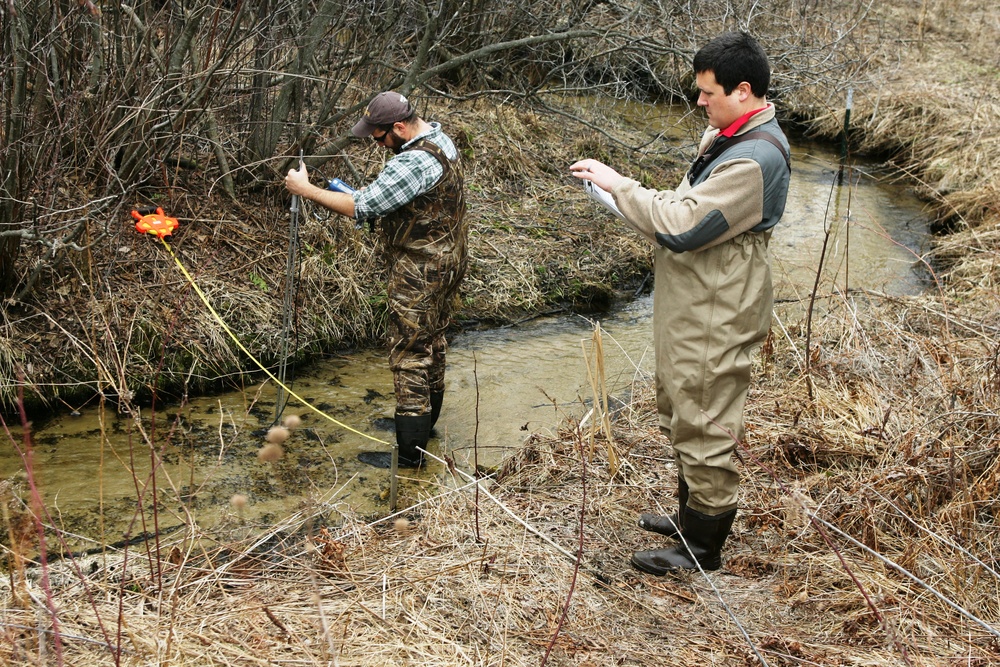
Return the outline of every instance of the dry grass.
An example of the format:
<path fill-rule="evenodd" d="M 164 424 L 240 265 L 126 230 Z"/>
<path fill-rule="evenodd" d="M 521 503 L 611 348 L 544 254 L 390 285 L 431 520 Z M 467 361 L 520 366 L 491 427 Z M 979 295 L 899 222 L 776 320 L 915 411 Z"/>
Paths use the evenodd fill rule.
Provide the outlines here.
<path fill-rule="evenodd" d="M 973 0 L 948 1 L 928 0 L 917 11 L 889 6 L 879 8 L 887 33 L 879 36 L 899 50 L 887 51 L 871 77 L 856 88 L 851 123 L 853 150 L 886 154 L 905 177 L 916 182 L 938 216 L 958 224 L 959 228 L 993 227 L 1000 216 L 1000 166 L 995 158 L 1000 148 L 1000 79 L 997 75 L 996 39 L 1000 32 L 1000 19 L 995 11 L 985 11 L 982 4 Z M 820 136 L 839 137 L 844 120 L 844 91 L 806 90 L 789 101 L 790 107 L 808 117 L 811 128 Z"/>
<path fill-rule="evenodd" d="M 804 356 L 800 334 L 771 340 L 765 350 L 749 408 L 747 445 L 739 447 L 745 492 L 723 570 L 706 576 L 696 573 L 656 579 L 628 568 L 628 554 L 658 542 L 634 525 L 638 512 L 671 507 L 676 474 L 657 429 L 651 389 L 645 385 L 614 417 L 612 434 L 621 469 L 610 474 L 607 441 L 590 417 L 582 426 L 571 420 L 553 437 L 534 435 L 477 491 L 464 473 L 440 474 L 432 483 L 404 484 L 402 513 L 370 522 L 319 496 L 275 526 L 248 525 L 234 513 L 212 530 L 191 530 L 149 557 L 143 544 L 49 567 L 52 603 L 58 610 L 64 664 L 116 664 L 107 643 L 121 647 L 120 664 L 519 665 L 555 664 L 988 665 L 1000 660 L 997 555 L 1000 482 L 1000 372 L 982 353 L 998 346 L 997 335 L 971 334 L 965 321 L 940 313 L 934 300 L 874 298 L 827 304 L 809 377 L 795 360 Z M 40 569 L 10 570 L 2 620 L 11 664 L 54 664 L 55 643 Z"/>
<path fill-rule="evenodd" d="M 373 523 L 319 497 L 275 526 L 246 524 L 235 513 L 212 530 L 192 528 L 151 554 L 144 545 L 41 567 L 20 560 L 33 552 L 33 525 L 10 489 L 4 489 L 8 571 L 2 585 L 0 660 L 19 665 L 52 664 L 91 665 L 699 665 L 1000 665 L 1000 569 L 997 565 L 1000 483 L 1000 305 L 997 289 L 996 114 L 995 13 L 974 13 L 963 3 L 926 2 L 905 24 L 915 50 L 884 76 L 885 88 L 857 92 L 857 146 L 894 152 L 897 165 L 937 195 L 937 210 L 953 211 L 964 224 L 934 252 L 941 287 L 925 296 L 893 299 L 862 294 L 819 304 L 808 351 L 802 316 L 781 305 L 777 313 L 783 325 L 765 347 L 749 403 L 747 442 L 740 449 L 742 508 L 720 572 L 655 579 L 628 569 L 629 553 L 658 543 L 634 525 L 639 511 L 671 508 L 676 473 L 657 431 L 651 387 L 643 386 L 615 416 L 613 434 L 621 468 L 612 476 L 605 441 L 570 419 L 556 436 L 533 435 L 478 491 L 460 474 L 404 486 L 405 526 L 389 516 Z M 547 266 L 572 276 L 573 264 L 554 259 L 574 244 L 562 224 L 579 214 L 558 187 L 534 189 L 537 176 L 527 164 L 566 164 L 560 153 L 532 156 L 479 143 L 470 129 L 462 148 L 485 153 L 481 188 L 472 195 L 480 213 L 470 285 L 537 307 L 548 285 L 521 253 L 524 239 L 545 239 Z M 498 108 L 498 142 L 525 147 L 535 131 L 532 119 Z M 335 259 L 302 267 L 311 289 L 337 282 L 351 268 Z M 349 303 L 368 314 L 363 293 L 329 297 L 331 309 Z M 832 112 L 817 120 L 817 131 L 835 137 L 842 117 Z M 612 245 L 610 233 L 593 237 L 611 257 L 629 256 L 633 249 Z M 530 198 L 545 203 L 512 222 L 506 214 Z M 250 240 L 236 240 L 234 252 L 260 252 Z M 932 60 L 944 65 L 951 78 L 930 71 Z M 951 44 L 947 60 L 930 55 Z"/>

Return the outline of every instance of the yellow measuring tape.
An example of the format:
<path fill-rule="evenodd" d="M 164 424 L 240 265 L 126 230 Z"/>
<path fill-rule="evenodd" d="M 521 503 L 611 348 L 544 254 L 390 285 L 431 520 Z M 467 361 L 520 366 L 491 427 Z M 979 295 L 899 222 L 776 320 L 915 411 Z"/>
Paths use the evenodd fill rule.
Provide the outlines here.
<path fill-rule="evenodd" d="M 209 302 L 206 296 L 180 261 L 164 237 L 157 234 L 152 234 L 159 238 L 188 282 L 215 319 L 243 353 L 247 355 L 259 369 L 265 373 L 272 381 L 305 406 L 334 424 L 346 430 L 378 443 L 392 446 L 390 443 L 357 430 L 339 421 L 308 402 L 285 385 L 250 353 Z"/>

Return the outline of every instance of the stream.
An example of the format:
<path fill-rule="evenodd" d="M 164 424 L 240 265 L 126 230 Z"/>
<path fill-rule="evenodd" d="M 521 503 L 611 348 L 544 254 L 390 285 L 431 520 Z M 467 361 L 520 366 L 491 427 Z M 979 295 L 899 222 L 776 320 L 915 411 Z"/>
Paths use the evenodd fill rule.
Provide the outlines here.
<path fill-rule="evenodd" d="M 32 432 L 32 470 L 51 517 L 72 532 L 71 549 L 86 549 L 151 529 L 136 515 L 137 496 L 147 508 L 154 496 L 159 499 L 157 523 L 161 527 L 194 521 L 202 525 L 233 520 L 274 521 L 308 502 L 327 502 L 345 516 L 388 513 L 389 472 L 361 465 L 356 454 L 367 449 L 388 448 L 394 403 L 391 377 L 382 349 L 331 357 L 298 369 L 291 391 L 359 434 L 341 427 L 291 399 L 284 413 L 302 416 L 302 424 L 284 444 L 283 458 L 263 463 L 257 456 L 274 416 L 275 392 L 271 382 L 159 409 L 154 434 L 145 437 L 130 417 L 92 407 L 56 417 Z M 815 281 L 825 239 L 827 247 L 818 289 L 823 294 L 857 288 L 895 295 L 916 294 L 925 288 L 917 261 L 929 225 L 920 203 L 905 186 L 880 181 L 866 164 L 847 172 L 838 188 L 837 154 L 826 146 L 799 141 L 792 145 L 793 174 L 787 208 L 771 242 L 776 299 L 783 304 L 806 303 Z M 573 315 L 535 319 L 495 330 L 462 333 L 451 340 L 444 408 L 429 452 L 452 456 L 461 470 L 495 465 L 530 433 L 552 431 L 566 415 L 583 415 L 592 396 L 586 363 L 598 318 Z M 653 370 L 650 296 L 645 296 L 600 319 L 607 390 L 612 396 L 627 397 L 634 382 L 647 379 Z M 443 464 L 433 461 L 419 472 L 401 470 L 400 507 L 454 484 Z M 0 480 L 11 480 L 25 496 L 27 480 L 19 450 L 9 441 L 0 448 Z M 163 460 L 155 479 L 148 474 L 155 456 Z M 797 318 L 796 308 L 783 308 L 783 317 Z M 247 501 L 230 504 L 237 494 Z"/>

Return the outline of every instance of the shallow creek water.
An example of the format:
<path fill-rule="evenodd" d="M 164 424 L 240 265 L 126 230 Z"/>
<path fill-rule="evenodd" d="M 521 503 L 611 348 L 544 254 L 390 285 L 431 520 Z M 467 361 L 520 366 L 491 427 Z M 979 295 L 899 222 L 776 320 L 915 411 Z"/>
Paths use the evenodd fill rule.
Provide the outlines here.
<path fill-rule="evenodd" d="M 237 517 L 265 521 L 289 513 L 308 500 L 329 502 L 345 514 L 371 515 L 389 512 L 389 474 L 356 461 L 360 450 L 388 448 L 393 403 L 391 378 L 381 349 L 326 359 L 298 369 L 291 390 L 335 419 L 381 442 L 347 431 L 291 399 L 284 413 L 302 415 L 303 423 L 285 444 L 285 457 L 274 463 L 259 462 L 257 452 L 274 417 L 275 391 L 272 382 L 160 409 L 151 448 L 128 417 L 85 406 L 78 415 L 60 415 L 33 431 L 33 473 L 51 514 L 78 535 L 72 548 L 85 548 L 151 529 L 149 513 L 144 527 L 136 514 L 136 497 L 153 498 L 150 448 L 164 462 L 155 479 L 160 527 L 193 520 L 203 525 Z M 491 467 L 530 433 L 553 429 L 565 415 L 583 415 L 592 396 L 586 363 L 596 321 L 601 323 L 607 389 L 611 395 L 626 397 L 633 383 L 652 373 L 651 298 L 646 295 L 612 314 L 589 318 L 573 315 L 536 319 L 510 327 L 458 335 L 450 343 L 445 406 L 429 451 L 453 456 L 460 470 L 471 471 L 474 460 Z M 793 146 L 793 174 L 788 206 L 771 242 L 776 293 L 785 318 L 801 318 L 793 304 L 807 299 L 815 280 L 826 229 L 832 227 L 819 292 L 861 288 L 893 294 L 913 294 L 923 289 L 916 261 L 928 226 L 920 203 L 902 186 L 883 183 L 860 169 L 848 173 L 837 188 L 837 153 L 819 145 L 800 142 Z M 455 485 L 443 465 L 434 461 L 422 472 L 402 471 L 399 504 L 402 508 L 442 487 Z M 10 441 L 0 447 L 0 478 L 25 482 L 24 465 Z M 249 504 L 239 510 L 229 505 L 234 494 L 246 495 Z"/>

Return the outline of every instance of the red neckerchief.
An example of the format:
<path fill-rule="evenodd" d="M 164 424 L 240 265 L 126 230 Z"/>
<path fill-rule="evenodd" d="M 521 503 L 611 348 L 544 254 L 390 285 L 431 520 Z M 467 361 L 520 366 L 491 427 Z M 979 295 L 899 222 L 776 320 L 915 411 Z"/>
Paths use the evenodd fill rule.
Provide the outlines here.
<path fill-rule="evenodd" d="M 751 111 L 740 117 L 729 126 L 720 132 L 718 136 L 729 138 L 733 137 L 749 120 L 754 115 L 768 108 L 766 105 L 765 107 Z"/>

